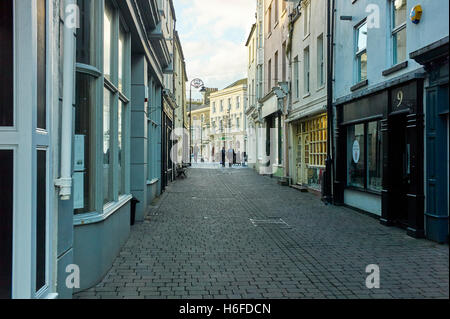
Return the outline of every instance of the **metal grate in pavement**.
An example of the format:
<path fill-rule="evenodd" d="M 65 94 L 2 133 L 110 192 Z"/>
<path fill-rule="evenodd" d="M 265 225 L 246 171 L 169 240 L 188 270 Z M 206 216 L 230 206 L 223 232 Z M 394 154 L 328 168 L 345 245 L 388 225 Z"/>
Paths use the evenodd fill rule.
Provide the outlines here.
<path fill-rule="evenodd" d="M 274 218 L 272 219 L 263 219 L 265 220 L 257 219 L 250 219 L 250 221 L 255 227 L 268 226 L 279 226 L 283 228 L 290 228 L 292 227 L 283 220 L 284 219 L 278 218 Z"/>

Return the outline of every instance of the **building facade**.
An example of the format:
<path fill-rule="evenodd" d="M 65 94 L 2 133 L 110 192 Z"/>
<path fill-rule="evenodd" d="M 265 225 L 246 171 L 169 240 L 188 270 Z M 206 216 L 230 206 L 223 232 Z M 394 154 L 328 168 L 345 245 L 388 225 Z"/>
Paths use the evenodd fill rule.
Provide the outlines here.
<path fill-rule="evenodd" d="M 259 162 L 259 169 L 260 173 L 267 174 L 281 178 L 285 178 L 289 175 L 289 171 L 287 152 L 287 133 L 285 120 L 286 120 L 288 100 L 288 89 L 289 74 L 288 69 L 287 46 L 289 34 L 289 19 L 288 15 L 291 4 L 286 1 L 274 0 L 264 0 L 264 13 L 264 78 L 263 93 L 261 99 L 260 116 L 262 121 L 260 139 L 261 152 Z"/>
<path fill-rule="evenodd" d="M 142 220 L 152 199 L 161 193 L 161 128 L 164 81 L 164 72 L 170 72 L 171 56 L 168 52 L 166 38 L 159 36 L 162 17 L 170 8 L 170 1 L 145 1 L 134 4 L 124 1 L 54 0 L 39 0 L 33 1 L 7 0 L 0 3 L 0 48 L 2 79 L 6 84 L 1 89 L 2 103 L 0 109 L 0 162 L 2 197 L 0 213 L 1 226 L 0 249 L 0 297 L 5 298 L 71 298 L 73 293 L 92 287 L 99 282 L 109 269 L 128 237 L 130 230 L 133 197 L 139 200 L 135 213 L 136 220 Z M 79 274 L 79 284 L 66 281 L 70 274 Z"/>
<path fill-rule="evenodd" d="M 448 2 L 427 2 L 418 7 L 420 3 L 414 0 L 376 1 L 357 0 L 352 2 L 336 1 L 335 41 L 336 45 L 334 60 L 335 73 L 334 90 L 335 118 L 335 166 L 334 199 L 336 203 L 352 206 L 378 216 L 383 224 L 405 227 L 409 235 L 416 237 L 426 236 L 441 242 L 448 239 L 448 97 Z M 419 11 L 423 11 L 422 20 L 415 20 L 411 17 Z"/>
<path fill-rule="evenodd" d="M 193 163 L 208 162 L 206 163 L 213 162 L 214 156 L 214 151 L 210 139 L 210 108 L 209 104 L 200 103 L 202 104 L 194 104 L 192 107 L 192 125 L 191 133 L 192 131 L 193 155 L 194 153 Z"/>
<path fill-rule="evenodd" d="M 247 79 L 242 79 L 219 91 L 211 93 L 210 98 L 210 123 L 211 121 L 210 136 L 213 156 L 215 162 L 221 162 L 221 151 L 223 147 L 227 150 L 231 148 L 236 152 L 238 159 L 242 160 L 245 150 L 246 133 L 245 126 L 245 113 L 247 101 Z"/>
<path fill-rule="evenodd" d="M 322 176 L 326 166 L 327 150 L 327 81 L 326 76 L 327 66 L 326 62 L 327 50 L 326 42 L 327 28 L 327 6 L 325 1 L 309 1 L 303 1 L 297 6 L 292 8 L 290 13 L 291 37 L 289 44 L 289 56 L 291 76 L 290 89 L 290 108 L 287 120 L 289 132 L 289 160 L 292 183 L 317 190 L 321 189 Z"/>

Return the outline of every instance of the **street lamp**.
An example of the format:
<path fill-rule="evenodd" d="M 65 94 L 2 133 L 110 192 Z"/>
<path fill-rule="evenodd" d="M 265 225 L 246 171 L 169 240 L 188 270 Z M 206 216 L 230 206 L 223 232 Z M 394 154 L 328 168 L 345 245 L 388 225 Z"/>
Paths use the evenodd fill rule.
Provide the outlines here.
<path fill-rule="evenodd" d="M 190 110 L 189 119 L 190 123 L 189 127 L 190 141 L 189 149 L 190 147 L 189 158 L 189 165 L 192 166 L 192 162 L 191 161 L 193 152 L 192 141 L 192 87 L 196 88 L 197 89 L 201 88 L 200 92 L 206 92 L 206 89 L 202 80 L 198 78 L 191 80 L 190 87 Z"/>

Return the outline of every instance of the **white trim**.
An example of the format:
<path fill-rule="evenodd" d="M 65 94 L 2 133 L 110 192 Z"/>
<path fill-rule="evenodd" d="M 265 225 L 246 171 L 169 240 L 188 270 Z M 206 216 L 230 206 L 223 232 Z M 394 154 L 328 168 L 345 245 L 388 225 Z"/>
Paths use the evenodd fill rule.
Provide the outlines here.
<path fill-rule="evenodd" d="M 88 213 L 84 214 L 74 215 L 73 222 L 74 226 L 79 226 L 101 222 L 107 219 L 125 205 L 132 199 L 132 195 L 122 195 L 117 202 L 110 203 L 105 206 L 102 213 L 96 212 Z"/>

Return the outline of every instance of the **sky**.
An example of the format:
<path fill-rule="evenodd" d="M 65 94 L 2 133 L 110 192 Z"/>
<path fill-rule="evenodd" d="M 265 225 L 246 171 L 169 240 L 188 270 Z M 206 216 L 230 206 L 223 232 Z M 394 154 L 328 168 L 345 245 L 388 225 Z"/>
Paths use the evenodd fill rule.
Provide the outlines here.
<path fill-rule="evenodd" d="M 206 87 L 222 89 L 240 79 L 247 77 L 247 52 L 245 44 L 253 23 L 255 22 L 256 0 L 173 0 L 177 20 L 176 28 L 179 34 L 185 58 L 188 78 L 188 90 L 191 79 L 200 78 L 204 82 Z M 192 98 L 201 98 L 201 94 L 192 88 Z"/>

